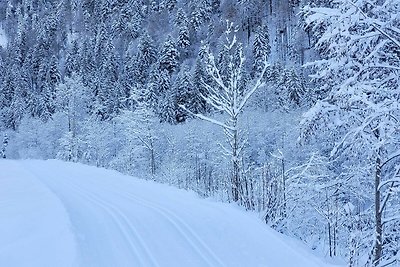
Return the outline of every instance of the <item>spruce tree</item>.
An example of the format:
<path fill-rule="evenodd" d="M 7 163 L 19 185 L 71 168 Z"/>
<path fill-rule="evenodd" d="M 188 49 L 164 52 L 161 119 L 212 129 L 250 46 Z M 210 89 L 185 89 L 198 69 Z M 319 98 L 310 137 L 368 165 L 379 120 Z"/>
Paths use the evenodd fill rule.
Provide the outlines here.
<path fill-rule="evenodd" d="M 198 93 L 194 90 L 191 78 L 190 68 L 186 65 L 181 68 L 181 69 L 175 81 L 174 88 L 174 92 L 176 95 L 176 113 L 175 111 L 176 121 L 179 123 L 185 121 L 187 116 L 187 112 L 179 107 L 180 104 L 192 109 L 189 110 L 194 110 L 195 106 L 193 103 L 196 97 L 195 93 Z"/>
<path fill-rule="evenodd" d="M 207 90 L 205 84 L 212 84 L 212 81 L 206 71 L 201 54 L 199 54 L 196 60 L 193 73 L 192 80 L 193 87 L 192 88 L 191 95 L 192 95 L 190 103 L 191 109 L 193 112 L 203 114 L 208 110 L 206 100 L 203 98 L 207 97 Z"/>
<path fill-rule="evenodd" d="M 262 70 L 264 58 L 268 58 L 269 55 L 271 51 L 271 48 L 269 42 L 269 34 L 267 25 L 263 25 L 258 27 L 254 37 L 253 45 L 252 50 L 254 60 L 253 63 L 253 70 L 254 74 L 258 74 Z"/>
<path fill-rule="evenodd" d="M 157 58 L 157 50 L 154 41 L 148 33 L 144 32 L 140 37 L 138 42 L 137 51 L 136 57 L 131 59 L 132 61 L 132 70 L 136 78 L 136 82 L 143 84 L 147 81 L 149 74 L 151 65 L 156 62 Z"/>
<path fill-rule="evenodd" d="M 79 54 L 79 49 L 77 40 L 73 40 L 71 46 L 68 51 L 67 54 L 65 61 L 64 71 L 64 75 L 70 77 L 74 72 L 78 73 L 80 68 L 79 63 L 79 58 L 78 60 Z"/>
<path fill-rule="evenodd" d="M 157 108 L 161 121 L 173 123 L 175 122 L 176 100 L 176 93 L 171 85 L 171 78 L 167 70 L 162 70 L 158 76 L 157 87 L 158 91 L 157 92 Z"/>
<path fill-rule="evenodd" d="M 178 25 L 177 24 L 178 30 L 178 35 L 177 44 L 179 48 L 180 48 L 182 52 L 186 53 L 187 48 L 189 47 L 191 43 L 190 40 L 190 35 L 189 31 L 188 20 L 185 14 L 183 14 Z"/>
<path fill-rule="evenodd" d="M 166 70 L 170 75 L 177 70 L 179 64 L 178 59 L 179 61 L 179 53 L 176 47 L 175 41 L 173 39 L 171 35 L 169 35 L 163 45 L 160 52 L 159 59 L 159 67 L 161 71 Z"/>

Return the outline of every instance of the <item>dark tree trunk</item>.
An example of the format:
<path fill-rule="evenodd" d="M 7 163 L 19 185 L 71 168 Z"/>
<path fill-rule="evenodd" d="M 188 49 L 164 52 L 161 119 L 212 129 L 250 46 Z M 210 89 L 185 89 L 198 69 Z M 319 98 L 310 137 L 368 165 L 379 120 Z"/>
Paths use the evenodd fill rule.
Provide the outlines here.
<path fill-rule="evenodd" d="M 375 266 L 378 266 L 380 262 L 380 259 L 382 255 L 382 227 L 383 227 L 382 223 L 381 200 L 380 191 L 379 186 L 381 182 L 381 163 L 380 152 L 379 150 L 378 155 L 376 160 L 375 183 L 375 237 L 375 242 L 373 252 L 373 262 Z"/>
<path fill-rule="evenodd" d="M 233 139 L 232 148 L 232 162 L 233 166 L 232 183 L 232 191 L 233 201 L 237 202 L 240 198 L 239 194 L 240 182 L 240 170 L 239 149 L 239 145 L 237 125 L 237 121 L 235 118 L 233 121 L 233 126 L 234 130 L 232 130 Z"/>

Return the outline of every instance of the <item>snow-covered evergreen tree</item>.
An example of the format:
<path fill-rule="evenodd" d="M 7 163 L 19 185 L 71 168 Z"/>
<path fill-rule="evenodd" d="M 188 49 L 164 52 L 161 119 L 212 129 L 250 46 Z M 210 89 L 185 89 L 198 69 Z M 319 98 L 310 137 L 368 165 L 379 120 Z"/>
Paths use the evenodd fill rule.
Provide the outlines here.
<path fill-rule="evenodd" d="M 159 66 L 160 70 L 167 70 L 170 75 L 177 70 L 178 67 L 179 53 L 176 47 L 175 41 L 174 41 L 172 36 L 168 36 L 166 40 L 161 48 L 159 56 Z"/>
<path fill-rule="evenodd" d="M 195 95 L 199 93 L 194 89 L 191 81 L 191 77 L 190 68 L 187 66 L 183 66 L 178 74 L 174 84 L 173 89 L 176 95 L 176 122 L 180 123 L 186 120 L 187 115 L 189 114 L 185 111 L 178 107 L 182 105 L 186 106 L 191 109 L 196 104 L 192 102 L 197 98 L 202 96 Z"/>
<path fill-rule="evenodd" d="M 132 64 L 132 71 L 134 72 L 134 76 L 137 82 L 144 84 L 148 78 L 150 67 L 152 64 L 156 62 L 157 58 L 157 51 L 155 46 L 154 41 L 148 33 L 144 32 L 139 39 L 137 48 L 138 48 L 136 56 L 131 64 Z"/>
<path fill-rule="evenodd" d="M 254 37 L 252 51 L 254 59 L 253 65 L 253 69 L 256 74 L 257 75 L 263 68 L 264 59 L 269 57 L 271 50 L 271 48 L 269 42 L 269 36 L 268 27 L 265 25 L 258 27 Z"/>
<path fill-rule="evenodd" d="M 281 73 L 278 81 L 276 85 L 277 95 L 278 95 L 278 99 L 282 108 L 288 110 L 290 107 L 297 106 L 297 107 L 301 105 L 306 93 L 305 85 L 299 75 L 294 68 L 286 69 Z"/>

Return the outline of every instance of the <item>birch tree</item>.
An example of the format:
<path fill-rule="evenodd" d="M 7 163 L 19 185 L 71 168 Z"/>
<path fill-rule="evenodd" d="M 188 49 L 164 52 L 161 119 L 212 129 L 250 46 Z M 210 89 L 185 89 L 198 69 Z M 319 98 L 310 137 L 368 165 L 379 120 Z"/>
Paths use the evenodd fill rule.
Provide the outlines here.
<path fill-rule="evenodd" d="M 202 96 L 208 104 L 212 106 L 215 110 L 219 111 L 228 116 L 227 121 L 217 120 L 206 115 L 190 112 L 199 118 L 222 127 L 225 133 L 229 147 L 225 149 L 231 160 L 231 175 L 232 197 L 235 202 L 240 200 L 241 171 L 242 153 L 245 143 L 239 124 L 240 115 L 245 107 L 247 102 L 256 90 L 264 85 L 263 77 L 268 65 L 266 56 L 263 63 L 263 68 L 257 79 L 243 86 L 245 57 L 244 57 L 242 44 L 237 41 L 234 28 L 232 23 L 228 23 L 226 33 L 225 31 L 226 38 L 223 49 L 227 52 L 223 66 L 217 64 L 213 53 L 207 44 L 203 47 L 206 72 L 211 79 L 211 83 L 203 83 L 206 89 L 206 94 Z M 181 107 L 187 110 L 183 105 Z"/>

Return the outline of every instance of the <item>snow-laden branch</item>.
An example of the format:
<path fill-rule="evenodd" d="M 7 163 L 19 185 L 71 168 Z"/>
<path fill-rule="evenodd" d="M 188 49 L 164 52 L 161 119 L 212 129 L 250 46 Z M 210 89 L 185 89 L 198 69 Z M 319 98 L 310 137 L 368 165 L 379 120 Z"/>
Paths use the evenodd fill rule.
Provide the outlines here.
<path fill-rule="evenodd" d="M 396 40 L 395 37 L 392 36 L 381 28 L 376 22 L 372 22 L 371 25 L 373 28 L 379 32 L 384 36 L 391 41 L 397 46 L 400 48 L 400 41 Z M 362 9 L 353 2 L 352 1 L 348 1 L 351 5 L 355 7 L 365 19 L 370 20 L 372 19 L 366 15 L 362 10 Z"/>
<path fill-rule="evenodd" d="M 382 168 L 388 163 L 392 160 L 400 156 L 400 152 L 399 152 L 392 154 L 388 156 L 388 159 L 383 162 L 380 167 L 381 168 Z"/>
<path fill-rule="evenodd" d="M 265 85 L 265 82 L 263 81 L 262 80 L 264 76 L 266 71 L 270 65 L 265 60 L 264 65 L 264 67 L 260 75 L 252 89 L 251 88 L 243 98 L 238 108 L 238 112 L 242 112 L 241 111 L 247 102 L 248 100 L 254 93 L 257 89 Z"/>
<path fill-rule="evenodd" d="M 400 220 L 400 216 L 398 215 L 399 216 L 394 216 L 386 218 L 384 218 L 382 224 L 384 225 L 391 222 Z"/>
<path fill-rule="evenodd" d="M 368 68 L 385 68 L 397 70 L 400 70 L 400 67 L 388 65 L 381 64 L 378 64 L 374 65 L 368 66 Z"/>
<path fill-rule="evenodd" d="M 203 80 L 201 81 L 206 90 L 206 93 L 200 95 L 204 100 L 214 108 L 225 113 L 234 120 L 239 116 L 249 99 L 255 92 L 259 88 L 266 84 L 263 80 L 269 65 L 265 57 L 263 69 L 255 82 L 251 87 L 245 87 L 244 92 L 241 92 L 240 84 L 241 84 L 243 77 L 242 72 L 245 61 L 241 44 L 237 43 L 235 36 L 231 40 L 227 39 L 228 44 L 225 46 L 229 51 L 227 66 L 229 73 L 223 78 L 220 69 L 215 62 L 215 58 L 207 45 L 205 48 L 205 57 L 206 71 L 212 81 L 211 85 Z M 236 130 L 235 126 L 213 119 L 206 115 L 194 113 L 184 106 L 179 106 L 192 115 L 196 117 L 220 126 L 231 131 Z M 235 56 L 238 56 L 237 61 L 235 60 Z M 227 30 L 230 32 L 231 28 Z"/>
<path fill-rule="evenodd" d="M 217 120 L 213 119 L 210 117 L 206 116 L 202 114 L 196 113 L 194 113 L 187 108 L 183 105 L 179 105 L 179 107 L 186 111 L 190 114 L 196 117 L 205 121 L 207 121 L 214 124 L 222 127 L 225 129 L 234 130 L 234 128 L 228 125 Z"/>

